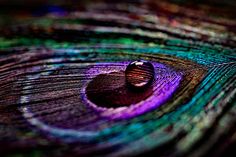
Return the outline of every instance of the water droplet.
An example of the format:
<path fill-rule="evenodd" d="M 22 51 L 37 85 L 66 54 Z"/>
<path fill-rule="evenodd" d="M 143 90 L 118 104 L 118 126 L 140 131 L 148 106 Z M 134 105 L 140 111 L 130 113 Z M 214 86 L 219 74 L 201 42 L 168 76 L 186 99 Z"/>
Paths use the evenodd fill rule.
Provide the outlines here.
<path fill-rule="evenodd" d="M 125 75 L 127 84 L 132 87 L 138 89 L 142 89 L 150 85 L 153 81 L 155 73 L 153 65 L 150 62 L 141 60 L 139 61 L 135 61 L 130 63 L 127 67 L 125 71 Z"/>

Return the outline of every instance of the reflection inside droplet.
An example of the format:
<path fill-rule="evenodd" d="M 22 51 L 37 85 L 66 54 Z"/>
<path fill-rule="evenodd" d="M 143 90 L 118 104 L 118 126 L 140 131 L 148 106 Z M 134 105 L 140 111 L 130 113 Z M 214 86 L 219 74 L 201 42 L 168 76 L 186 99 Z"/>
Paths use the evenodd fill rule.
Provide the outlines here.
<path fill-rule="evenodd" d="M 152 83 L 155 74 L 153 65 L 149 62 L 141 60 L 142 61 L 135 61 L 130 63 L 127 67 L 125 71 L 125 75 L 127 84 L 131 87 L 137 89 L 142 89 L 148 86 Z"/>

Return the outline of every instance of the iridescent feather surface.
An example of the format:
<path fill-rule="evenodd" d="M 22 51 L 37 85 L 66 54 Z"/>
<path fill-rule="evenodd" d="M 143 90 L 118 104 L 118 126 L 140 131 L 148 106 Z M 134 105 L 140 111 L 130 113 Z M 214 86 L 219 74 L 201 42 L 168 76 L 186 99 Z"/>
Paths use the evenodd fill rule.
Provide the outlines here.
<path fill-rule="evenodd" d="M 196 157 L 203 156 L 229 156 L 235 154 L 236 138 L 236 32 L 235 8 L 236 3 L 232 1 L 223 2 L 210 0 L 205 2 L 185 1 L 165 1 L 145 0 L 143 1 L 123 1 L 119 2 L 105 1 L 76 2 L 72 1 L 41 5 L 33 9 L 20 8 L 16 9 L 6 8 L 1 15 L 0 25 L 0 153 L 4 156 L 107 156 L 111 157 L 130 156 L 169 156 L 173 157 L 186 156 Z M 143 61 L 144 67 L 131 67 L 131 71 L 127 67 L 133 62 L 141 64 L 135 61 Z M 131 88 L 127 82 L 136 86 L 148 85 L 142 90 Z"/>

